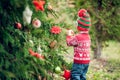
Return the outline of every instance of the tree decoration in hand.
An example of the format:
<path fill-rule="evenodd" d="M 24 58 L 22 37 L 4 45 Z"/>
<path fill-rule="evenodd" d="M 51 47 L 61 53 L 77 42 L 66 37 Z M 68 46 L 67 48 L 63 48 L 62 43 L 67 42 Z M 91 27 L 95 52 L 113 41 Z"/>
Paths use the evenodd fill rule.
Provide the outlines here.
<path fill-rule="evenodd" d="M 33 0 L 33 3 L 36 9 L 36 11 L 41 10 L 39 11 L 44 11 L 44 7 L 45 1 L 35 0 Z"/>
<path fill-rule="evenodd" d="M 53 26 L 50 31 L 51 33 L 55 34 L 59 34 L 61 32 L 61 28 L 57 26 Z"/>
<path fill-rule="evenodd" d="M 41 25 L 41 21 L 39 19 L 35 18 L 34 18 L 32 22 L 33 27 L 35 28 L 39 28 Z"/>
<path fill-rule="evenodd" d="M 68 37 L 69 36 L 74 36 L 74 31 L 70 29 L 68 29 L 66 33 Z"/>
<path fill-rule="evenodd" d="M 33 13 L 30 9 L 28 5 L 23 12 L 23 19 L 24 25 L 26 25 L 30 24 L 31 20 L 32 13 Z"/>

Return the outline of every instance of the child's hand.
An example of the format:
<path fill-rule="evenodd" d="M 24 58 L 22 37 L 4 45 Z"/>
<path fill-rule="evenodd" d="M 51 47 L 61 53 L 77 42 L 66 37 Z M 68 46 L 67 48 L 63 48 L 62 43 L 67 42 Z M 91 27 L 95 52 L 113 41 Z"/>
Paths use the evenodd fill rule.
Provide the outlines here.
<path fill-rule="evenodd" d="M 66 34 L 68 35 L 66 36 L 74 36 L 74 34 L 73 30 L 67 30 Z"/>

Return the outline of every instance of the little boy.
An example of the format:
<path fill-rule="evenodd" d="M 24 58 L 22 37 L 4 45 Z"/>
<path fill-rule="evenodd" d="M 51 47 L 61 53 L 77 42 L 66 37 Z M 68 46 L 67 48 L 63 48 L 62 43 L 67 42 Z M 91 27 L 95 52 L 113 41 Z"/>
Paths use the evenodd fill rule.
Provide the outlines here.
<path fill-rule="evenodd" d="M 74 61 L 71 72 L 71 80 L 86 80 L 86 74 L 88 70 L 90 59 L 90 46 L 91 42 L 89 34 L 89 29 L 91 25 L 90 15 L 88 14 L 87 10 L 83 9 L 82 9 L 78 11 L 78 15 L 79 17 L 77 21 L 78 25 L 77 28 L 79 32 L 78 34 L 74 35 L 72 30 L 68 30 L 66 38 L 67 45 L 69 46 L 73 46 L 74 48 Z"/>

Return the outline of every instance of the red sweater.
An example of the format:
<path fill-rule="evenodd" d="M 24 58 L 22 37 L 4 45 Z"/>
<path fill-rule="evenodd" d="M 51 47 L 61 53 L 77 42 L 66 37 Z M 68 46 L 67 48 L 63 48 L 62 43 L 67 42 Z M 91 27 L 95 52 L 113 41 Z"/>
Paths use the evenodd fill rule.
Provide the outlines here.
<path fill-rule="evenodd" d="M 66 41 L 68 46 L 73 46 L 74 48 L 74 63 L 83 64 L 88 64 L 90 61 L 90 46 L 91 42 L 90 37 L 88 31 L 81 31 L 80 33 L 74 36 L 68 36 L 66 37 Z"/>

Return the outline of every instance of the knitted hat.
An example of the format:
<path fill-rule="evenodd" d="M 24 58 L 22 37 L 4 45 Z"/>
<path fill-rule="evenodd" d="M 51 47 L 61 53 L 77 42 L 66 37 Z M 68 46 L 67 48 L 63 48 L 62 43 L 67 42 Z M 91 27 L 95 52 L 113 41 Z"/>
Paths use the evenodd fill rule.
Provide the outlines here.
<path fill-rule="evenodd" d="M 88 14 L 87 10 L 83 9 L 81 9 L 78 11 L 78 15 L 79 17 L 77 21 L 78 24 L 77 29 L 81 31 L 88 31 L 91 25 L 90 15 Z"/>

